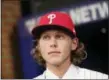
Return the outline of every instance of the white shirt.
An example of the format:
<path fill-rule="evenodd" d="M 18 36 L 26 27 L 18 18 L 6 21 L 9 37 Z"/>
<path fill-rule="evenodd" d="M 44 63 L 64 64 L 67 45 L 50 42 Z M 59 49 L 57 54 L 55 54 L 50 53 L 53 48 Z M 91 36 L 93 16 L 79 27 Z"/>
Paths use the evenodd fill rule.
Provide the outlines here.
<path fill-rule="evenodd" d="M 108 75 L 104 74 L 100 72 L 95 71 L 83 68 L 81 68 L 77 66 L 75 66 L 72 64 L 68 69 L 67 71 L 61 79 L 108 79 Z M 44 73 L 40 75 L 38 77 L 32 78 L 35 79 L 59 79 L 59 77 L 54 74 L 47 68 L 44 72 Z"/>

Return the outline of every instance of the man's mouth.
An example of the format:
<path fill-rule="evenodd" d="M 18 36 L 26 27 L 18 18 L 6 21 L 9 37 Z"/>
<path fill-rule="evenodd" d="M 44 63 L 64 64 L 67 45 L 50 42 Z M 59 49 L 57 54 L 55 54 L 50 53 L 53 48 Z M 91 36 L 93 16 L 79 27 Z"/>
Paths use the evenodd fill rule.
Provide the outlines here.
<path fill-rule="evenodd" d="M 52 51 L 47 54 L 60 54 L 62 52 L 58 51 Z"/>

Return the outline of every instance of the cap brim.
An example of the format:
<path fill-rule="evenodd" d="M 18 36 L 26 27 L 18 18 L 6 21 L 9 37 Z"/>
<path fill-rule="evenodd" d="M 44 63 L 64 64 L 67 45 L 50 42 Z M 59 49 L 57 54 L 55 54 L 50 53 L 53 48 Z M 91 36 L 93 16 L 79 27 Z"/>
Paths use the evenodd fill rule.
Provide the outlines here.
<path fill-rule="evenodd" d="M 72 32 L 68 29 L 63 27 L 64 26 L 54 25 L 42 25 L 44 26 L 39 26 L 35 27 L 32 31 L 33 38 L 36 39 L 40 38 L 41 34 L 46 31 L 51 30 L 57 30 L 61 31 L 65 33 L 69 36 L 73 38 L 76 36 L 72 33 L 74 32 Z"/>

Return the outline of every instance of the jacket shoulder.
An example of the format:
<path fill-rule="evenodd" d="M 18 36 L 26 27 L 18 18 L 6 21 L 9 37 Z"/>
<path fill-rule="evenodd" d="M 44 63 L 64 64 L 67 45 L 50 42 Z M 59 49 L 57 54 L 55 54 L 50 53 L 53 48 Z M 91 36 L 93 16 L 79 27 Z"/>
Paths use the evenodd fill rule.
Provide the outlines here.
<path fill-rule="evenodd" d="M 44 78 L 43 74 L 42 74 L 38 76 L 33 78 L 34 79 L 44 79 Z"/>
<path fill-rule="evenodd" d="M 98 71 L 96 71 L 84 68 L 80 68 L 80 72 L 83 74 L 84 72 L 84 76 L 87 78 L 96 79 L 108 79 L 108 75 L 100 72 Z"/>

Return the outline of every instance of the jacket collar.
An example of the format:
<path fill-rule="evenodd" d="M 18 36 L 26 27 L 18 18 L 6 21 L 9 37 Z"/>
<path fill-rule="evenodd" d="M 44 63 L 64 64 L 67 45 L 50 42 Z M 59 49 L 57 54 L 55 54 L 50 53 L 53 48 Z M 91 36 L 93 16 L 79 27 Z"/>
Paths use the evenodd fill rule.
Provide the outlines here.
<path fill-rule="evenodd" d="M 79 72 L 79 68 L 78 70 L 79 67 L 75 66 L 76 65 L 71 64 L 67 71 L 63 76 L 62 79 L 76 79 Z M 59 77 L 57 76 L 47 68 L 43 75 L 45 75 L 43 76 L 47 79 L 59 79 Z"/>

